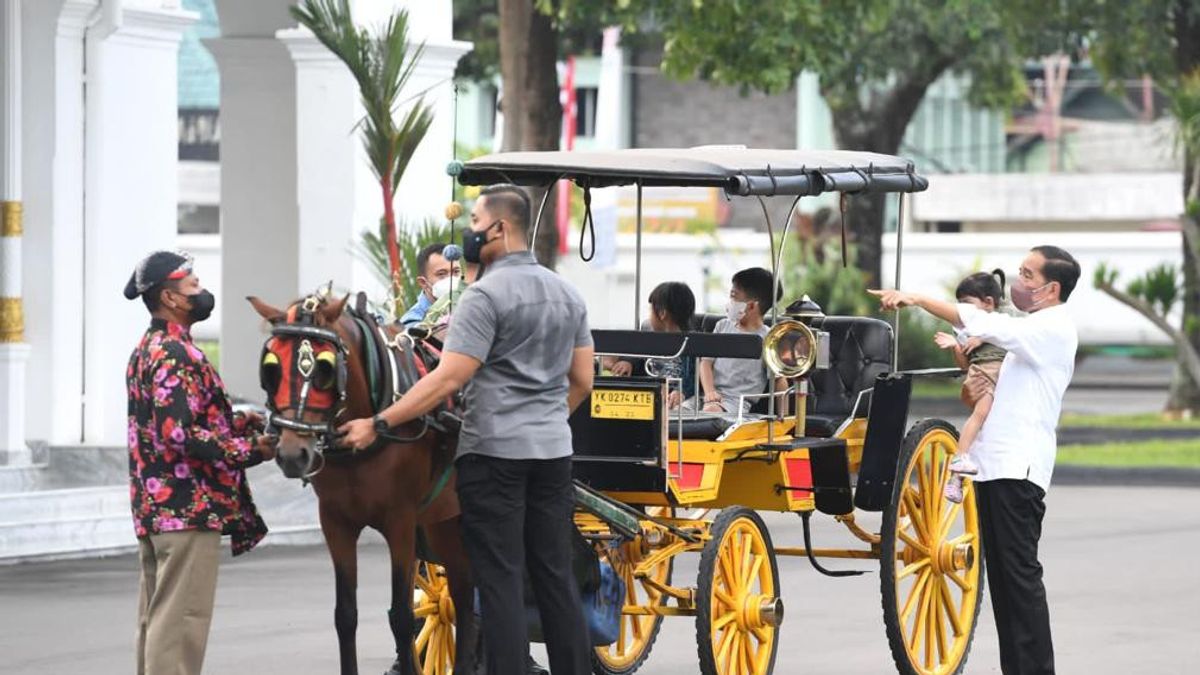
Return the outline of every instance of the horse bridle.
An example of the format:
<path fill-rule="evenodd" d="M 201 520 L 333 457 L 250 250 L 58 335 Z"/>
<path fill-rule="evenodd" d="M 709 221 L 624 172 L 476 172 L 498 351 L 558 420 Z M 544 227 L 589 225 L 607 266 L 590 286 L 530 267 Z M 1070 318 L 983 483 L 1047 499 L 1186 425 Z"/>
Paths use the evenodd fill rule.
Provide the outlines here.
<path fill-rule="evenodd" d="M 302 378 L 295 415 L 289 418 L 282 415 L 275 402 L 275 392 L 270 390 L 264 380 L 261 384 L 267 395 L 267 428 L 287 429 L 303 437 L 315 437 L 313 450 L 320 460 L 319 467 L 305 475 L 306 480 L 324 469 L 326 452 L 339 448 L 337 441 L 344 435 L 337 431 L 339 417 L 344 413 L 348 378 L 347 358 L 350 354 L 349 348 L 338 332 L 315 324 L 315 316 L 322 299 L 314 294 L 302 301 L 297 309 L 295 322 L 279 322 L 272 326 L 271 337 L 300 340 L 296 350 L 294 371 Z M 303 420 L 312 386 L 318 358 L 312 342 L 325 343 L 333 347 L 336 378 L 336 398 L 331 406 L 324 410 L 326 417 L 322 422 L 314 423 Z M 421 424 L 419 432 L 412 436 L 400 436 L 388 433 L 379 433 L 374 443 L 365 450 L 349 449 L 352 454 L 372 450 L 388 443 L 413 443 L 423 438 L 431 426 L 427 417 L 423 416 L 417 421 Z M 405 351 L 400 341 L 402 334 L 386 344 L 389 350 Z M 399 378 L 393 377 L 393 402 L 401 396 Z M 264 344 L 260 365 L 267 356 L 271 339 Z M 387 355 L 395 370 L 395 353 Z"/>

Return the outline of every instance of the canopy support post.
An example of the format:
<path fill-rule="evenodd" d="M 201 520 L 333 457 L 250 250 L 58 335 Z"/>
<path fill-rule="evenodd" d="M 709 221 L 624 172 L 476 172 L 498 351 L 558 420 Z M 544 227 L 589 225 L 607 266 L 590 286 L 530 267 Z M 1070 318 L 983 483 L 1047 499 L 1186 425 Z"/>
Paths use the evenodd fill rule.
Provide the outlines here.
<path fill-rule="evenodd" d="M 536 262 L 541 262 L 537 260 L 537 252 L 536 248 L 537 237 L 543 218 L 548 199 L 558 181 L 562 179 L 561 175 L 556 180 L 550 183 L 547 187 L 540 204 L 529 242 L 529 248 Z"/>
<path fill-rule="evenodd" d="M 901 291 L 901 284 L 903 233 L 905 225 L 906 210 L 908 193 L 900 192 L 899 198 L 895 260 L 894 288 Z M 898 361 L 900 334 L 900 316 L 901 308 L 896 308 L 893 320 L 893 331 L 894 335 L 892 361 L 892 372 L 898 371 Z"/>
<path fill-rule="evenodd" d="M 643 186 L 640 179 L 636 183 L 636 244 L 634 318 L 633 330 L 640 330 L 640 324 L 642 261 L 643 203 Z"/>

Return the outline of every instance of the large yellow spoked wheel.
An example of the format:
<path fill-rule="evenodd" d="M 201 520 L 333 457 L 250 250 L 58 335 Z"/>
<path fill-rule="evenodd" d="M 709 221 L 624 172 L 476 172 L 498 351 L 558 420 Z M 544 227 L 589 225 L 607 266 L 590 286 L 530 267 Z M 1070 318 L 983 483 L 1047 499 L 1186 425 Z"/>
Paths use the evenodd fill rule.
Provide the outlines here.
<path fill-rule="evenodd" d="M 780 587 L 775 555 L 768 532 L 757 513 L 744 507 L 729 507 L 720 512 L 711 527 L 711 537 L 701 552 L 696 598 L 696 622 L 700 671 L 705 675 L 765 675 L 772 672 L 778 645 L 778 629 L 783 617 L 783 604 L 779 597 Z"/>
<path fill-rule="evenodd" d="M 881 578 L 884 621 L 893 658 L 900 673 L 911 675 L 948 675 L 962 672 L 969 652 L 982 599 L 983 581 L 979 523 L 973 487 L 967 482 L 963 503 L 950 503 L 943 495 L 945 483 L 952 478 L 947 466 L 957 446 L 957 433 L 951 425 L 941 420 L 925 420 L 913 426 L 903 440 L 891 503 L 885 508 L 881 538 Z"/>
<path fill-rule="evenodd" d="M 596 647 L 592 657 L 593 671 L 596 675 L 627 675 L 635 672 L 647 659 L 660 629 L 663 617 L 658 615 L 644 615 L 622 614 L 618 640 L 612 644 Z M 634 571 L 648 552 L 643 550 L 641 538 L 634 541 L 613 546 L 606 546 L 599 553 L 601 559 L 607 561 L 624 582 L 626 589 L 625 606 L 647 607 L 664 604 L 666 597 L 646 580 L 634 578 Z M 649 578 L 665 586 L 670 583 L 672 568 L 672 559 L 667 559 L 655 565 Z"/>
<path fill-rule="evenodd" d="M 418 630 L 414 643 L 414 650 L 422 669 L 422 675 L 444 675 L 453 672 L 455 653 L 455 612 L 445 571 L 441 566 L 421 560 L 416 572 L 413 611 Z"/>

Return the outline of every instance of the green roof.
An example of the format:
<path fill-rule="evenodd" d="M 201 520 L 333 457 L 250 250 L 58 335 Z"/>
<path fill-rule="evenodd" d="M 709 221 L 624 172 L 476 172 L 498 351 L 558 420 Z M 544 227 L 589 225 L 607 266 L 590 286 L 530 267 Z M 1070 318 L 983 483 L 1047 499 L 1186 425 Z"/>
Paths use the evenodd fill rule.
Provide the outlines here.
<path fill-rule="evenodd" d="M 200 17 L 197 22 L 187 28 L 180 44 L 178 59 L 178 105 L 180 109 L 219 108 L 220 81 L 217 66 L 211 54 L 202 43 L 201 39 L 220 36 L 220 29 L 214 0 L 183 0 L 183 9 L 199 13 Z"/>

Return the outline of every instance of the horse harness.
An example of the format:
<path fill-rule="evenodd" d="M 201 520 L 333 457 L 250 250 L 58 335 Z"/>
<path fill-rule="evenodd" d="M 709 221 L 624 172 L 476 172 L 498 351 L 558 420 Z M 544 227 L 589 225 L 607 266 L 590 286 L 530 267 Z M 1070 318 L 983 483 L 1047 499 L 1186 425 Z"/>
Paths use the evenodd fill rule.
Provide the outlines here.
<path fill-rule="evenodd" d="M 316 315 L 323 302 L 323 296 L 310 295 L 289 310 L 286 320 L 274 324 L 260 360 L 260 383 L 267 395 L 267 427 L 287 430 L 315 438 L 314 449 L 322 463 L 304 478 L 310 478 L 322 470 L 327 459 L 336 460 L 374 453 L 391 443 L 412 443 L 420 440 L 432 429 L 447 434 L 455 434 L 461 426 L 461 419 L 444 403 L 416 420 L 418 431 L 409 436 L 381 432 L 371 445 L 361 450 L 337 444 L 342 436 L 337 430 L 347 397 L 349 346 L 335 330 L 316 325 Z M 372 410 L 376 414 L 399 400 L 423 376 L 435 367 L 441 355 L 433 346 L 401 331 L 391 334 L 367 311 L 365 294 L 359 293 L 355 308 L 346 311 L 359 334 Z M 277 392 L 285 365 L 270 347 L 275 340 L 286 340 L 292 343 L 290 390 L 282 406 Z M 424 509 L 448 482 L 452 463 L 441 472 L 432 492 L 420 505 Z M 305 412 L 322 412 L 325 419 L 320 422 L 304 421 Z M 287 410 L 296 410 L 290 418 L 281 413 Z"/>

